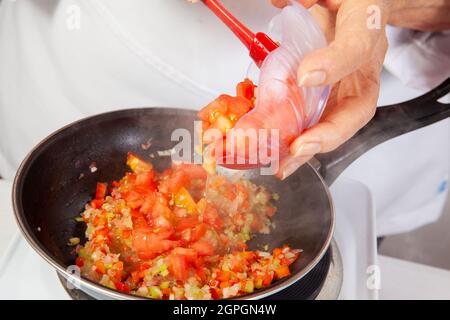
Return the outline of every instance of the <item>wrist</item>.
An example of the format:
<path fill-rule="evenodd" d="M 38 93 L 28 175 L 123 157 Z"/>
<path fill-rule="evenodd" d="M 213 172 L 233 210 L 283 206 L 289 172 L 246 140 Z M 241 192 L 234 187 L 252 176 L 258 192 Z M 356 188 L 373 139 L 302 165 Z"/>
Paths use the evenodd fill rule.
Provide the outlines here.
<path fill-rule="evenodd" d="M 416 30 L 423 31 L 442 31 L 450 28 L 450 21 L 448 18 L 450 15 L 450 0 L 417 0 L 413 1 L 403 0 L 390 0 L 390 13 L 388 23 L 392 25 Z"/>

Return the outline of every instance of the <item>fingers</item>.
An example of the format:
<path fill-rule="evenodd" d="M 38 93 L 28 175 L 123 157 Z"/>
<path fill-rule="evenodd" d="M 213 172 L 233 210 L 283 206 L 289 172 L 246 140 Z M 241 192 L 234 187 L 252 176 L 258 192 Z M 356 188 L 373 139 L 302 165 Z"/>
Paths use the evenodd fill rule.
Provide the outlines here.
<path fill-rule="evenodd" d="M 289 1 L 290 0 L 272 0 L 272 4 L 277 7 L 280 8 L 284 8 L 287 4 L 288 6 Z"/>
<path fill-rule="evenodd" d="M 310 8 L 311 7 L 318 2 L 320 1 L 318 0 L 296 0 L 306 8 Z M 279 8 L 283 8 L 287 5 L 289 4 L 290 0 L 272 0 L 272 4 L 277 7 Z"/>
<path fill-rule="evenodd" d="M 377 44 L 375 48 L 374 57 L 362 66 L 361 69 L 348 76 L 342 80 L 337 91 L 336 104 L 327 106 L 326 112 L 319 123 L 306 131 L 292 143 L 290 147 L 291 155 L 296 158 L 301 157 L 312 156 L 318 153 L 323 153 L 332 151 L 349 139 L 360 129 L 369 122 L 375 113 L 379 93 L 381 69 L 387 46 L 384 36 Z"/>
<path fill-rule="evenodd" d="M 316 51 L 306 56 L 301 63 L 298 72 L 298 81 L 300 86 L 318 86 L 326 84 L 333 84 L 355 71 L 366 61 L 370 58 L 379 39 L 384 33 L 384 27 L 387 21 L 387 8 L 384 1 L 380 0 L 344 0 L 339 9 L 336 20 L 336 33 L 334 41 L 327 47 Z M 379 25 L 374 27 L 368 23 L 370 16 L 370 9 L 372 5 L 379 9 Z"/>
<path fill-rule="evenodd" d="M 350 138 L 372 118 L 375 113 L 379 93 L 381 73 L 384 59 L 388 46 L 386 37 L 382 36 L 377 44 L 372 59 L 363 65 L 360 70 L 345 78 L 339 85 L 334 87 L 331 95 L 324 115 L 320 123 L 305 132 L 290 145 L 290 156 L 281 163 L 277 176 L 282 179 L 286 178 L 306 162 L 310 160 L 315 154 L 327 152 L 334 150 Z"/>
<path fill-rule="evenodd" d="M 364 70 L 365 74 L 359 71 L 343 80 L 342 87 L 337 94 L 342 96 L 334 108 L 330 108 L 319 123 L 306 131 L 291 144 L 290 149 L 290 156 L 283 160 L 278 171 L 277 176 L 282 179 L 285 179 L 315 155 L 319 153 L 324 153 L 332 151 L 349 139 L 360 129 L 369 122 L 375 113 L 379 90 L 379 75 L 381 67 L 375 62 L 376 66 L 370 66 Z"/>
<path fill-rule="evenodd" d="M 319 4 L 324 7 L 332 11 L 337 11 L 340 7 L 342 3 L 345 0 L 319 0 L 318 4 Z"/>
<path fill-rule="evenodd" d="M 296 158 L 291 156 L 288 156 L 287 158 L 283 160 L 280 164 L 279 170 L 276 175 L 279 179 L 284 180 L 292 174 L 297 170 L 304 164 L 312 158 L 312 156 L 308 157 L 300 157 Z"/>
<path fill-rule="evenodd" d="M 315 154 L 329 152 L 335 149 L 350 138 L 372 118 L 376 109 L 376 99 L 370 98 L 362 96 L 356 97 L 348 97 L 342 100 L 340 104 L 331 112 L 318 124 L 307 130 L 291 144 L 290 149 L 291 155 L 280 164 L 280 168 L 277 176 L 282 179 L 285 179 L 302 165 L 311 159 Z"/>
<path fill-rule="evenodd" d="M 331 151 L 335 149 L 350 138 L 372 118 L 376 109 L 376 103 L 375 99 L 362 96 L 356 97 L 348 97 L 342 100 L 335 110 L 326 117 L 318 124 L 305 132 L 298 138 L 294 141 L 290 148 L 291 152 L 294 157 L 301 157 L 312 156 L 318 153 L 323 153 Z"/>

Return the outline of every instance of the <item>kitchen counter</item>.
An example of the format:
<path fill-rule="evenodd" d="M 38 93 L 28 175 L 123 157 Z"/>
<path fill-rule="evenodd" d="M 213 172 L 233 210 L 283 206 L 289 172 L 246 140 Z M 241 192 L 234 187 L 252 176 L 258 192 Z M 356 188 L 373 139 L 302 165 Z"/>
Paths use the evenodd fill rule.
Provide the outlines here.
<path fill-rule="evenodd" d="M 407 261 L 384 256 L 380 255 L 378 260 L 381 271 L 381 281 L 380 300 L 395 300 L 399 299 L 406 300 L 446 300 L 450 299 L 450 271 Z"/>

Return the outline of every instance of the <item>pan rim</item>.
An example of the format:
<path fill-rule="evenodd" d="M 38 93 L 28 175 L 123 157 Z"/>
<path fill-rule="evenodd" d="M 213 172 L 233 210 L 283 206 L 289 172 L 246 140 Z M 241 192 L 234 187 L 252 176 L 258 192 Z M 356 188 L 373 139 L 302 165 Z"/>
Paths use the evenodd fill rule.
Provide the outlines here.
<path fill-rule="evenodd" d="M 25 221 L 23 208 L 19 203 L 22 194 L 19 187 L 23 184 L 24 177 L 29 168 L 30 162 L 40 149 L 47 145 L 49 141 L 74 126 L 96 118 L 108 116 L 110 117 L 119 115 L 122 113 L 164 110 L 167 112 L 184 113 L 189 113 L 196 112 L 196 110 L 175 108 L 171 107 L 144 107 L 140 108 L 135 108 L 125 109 L 97 114 L 92 116 L 88 116 L 68 124 L 50 134 L 38 143 L 27 155 L 21 163 L 16 173 L 13 184 L 12 195 L 12 202 L 15 219 L 23 236 L 31 247 L 49 264 L 59 273 L 64 277 L 79 283 L 81 288 L 85 288 L 89 290 L 113 299 L 124 300 L 154 300 L 130 294 L 122 293 L 116 290 L 105 287 L 86 278 L 82 277 L 76 277 L 68 271 L 48 253 L 44 249 L 34 235 L 29 224 Z M 330 226 L 326 239 L 315 258 L 305 267 L 300 271 L 283 281 L 277 284 L 276 282 L 268 288 L 259 290 L 253 293 L 233 298 L 233 300 L 256 300 L 264 298 L 276 293 L 290 286 L 301 279 L 313 269 L 324 256 L 329 248 L 332 241 L 336 223 L 334 203 L 328 186 L 316 168 L 309 161 L 307 164 L 314 173 L 321 183 L 327 197 L 330 210 Z"/>

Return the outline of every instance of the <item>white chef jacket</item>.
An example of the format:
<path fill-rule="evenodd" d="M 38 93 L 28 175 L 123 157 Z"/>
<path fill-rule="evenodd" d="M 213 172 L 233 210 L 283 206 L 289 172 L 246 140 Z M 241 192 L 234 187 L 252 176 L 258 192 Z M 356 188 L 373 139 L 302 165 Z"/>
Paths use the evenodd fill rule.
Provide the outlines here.
<path fill-rule="evenodd" d="M 70 122 L 92 114 L 131 107 L 154 106 L 169 106 L 198 109 L 223 92 L 232 92 L 234 85 L 245 77 L 250 61 L 246 50 L 216 17 L 201 5 L 192 5 L 183 0 L 62 0 L 56 1 L 28 0 L 15 1 L 3 0 L 0 5 L 0 175 L 11 180 L 20 162 L 33 146 L 51 132 Z M 379 234 L 405 231 L 436 219 L 442 207 L 448 175 L 448 122 L 431 127 L 395 140 L 377 148 L 360 159 L 345 173 L 367 184 L 374 195 L 379 217 Z M 253 0 L 240 1 L 224 0 L 224 4 L 254 30 L 267 30 L 268 23 L 276 12 L 269 1 Z"/>

